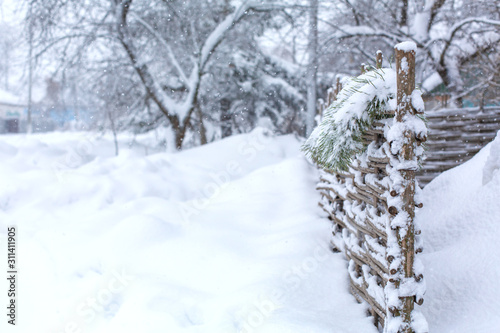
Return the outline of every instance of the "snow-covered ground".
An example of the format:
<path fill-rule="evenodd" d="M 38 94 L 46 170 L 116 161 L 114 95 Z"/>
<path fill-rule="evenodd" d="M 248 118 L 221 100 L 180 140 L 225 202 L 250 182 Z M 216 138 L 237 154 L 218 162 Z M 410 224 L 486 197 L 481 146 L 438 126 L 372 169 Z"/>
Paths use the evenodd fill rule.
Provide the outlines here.
<path fill-rule="evenodd" d="M 427 290 L 423 311 L 429 323 L 430 332 L 449 333 L 461 333 L 472 332 L 479 333 L 500 332 L 500 167 L 500 133 L 494 142 L 484 148 L 470 161 L 440 175 L 424 188 L 424 207 L 417 216 L 422 228 L 424 239 L 424 252 L 422 257 L 426 272 Z"/>
<path fill-rule="evenodd" d="M 130 147 L 131 137 L 121 137 L 121 153 L 115 158 L 112 137 L 99 138 L 87 133 L 55 133 L 27 136 L 9 135 L 0 137 L 0 248 L 4 250 L 3 268 L 6 263 L 6 232 L 9 225 L 17 225 L 18 277 L 17 320 L 15 330 L 6 323 L 8 318 L 2 313 L 1 332 L 51 333 L 74 332 L 215 332 L 336 332 L 376 332 L 364 310 L 349 294 L 345 261 L 340 254 L 332 254 L 328 249 L 330 227 L 317 206 L 316 173 L 299 152 L 299 141 L 292 136 L 270 137 L 261 129 L 248 134 L 232 137 L 206 146 L 177 153 L 160 153 L 148 147 L 155 137 L 141 137 Z M 2 277 L 0 302 L 5 313 L 7 284 Z"/>
<path fill-rule="evenodd" d="M 341 255 L 328 252 L 330 226 L 317 206 L 316 173 L 299 152 L 299 142 L 292 136 L 270 137 L 261 129 L 248 134 L 232 137 L 212 144 L 178 153 L 163 153 L 149 147 L 156 138 L 146 136 L 137 138 L 132 146 L 132 137 L 120 137 L 121 153 L 115 158 L 112 137 L 97 137 L 87 133 L 60 133 L 0 136 L 0 248 L 5 250 L 7 226 L 16 225 L 18 229 L 18 291 L 16 328 L 9 326 L 5 314 L 0 324 L 1 332 L 51 333 L 74 332 L 223 332 L 283 332 L 376 333 L 362 306 L 358 305 L 348 291 L 346 264 Z M 424 189 L 424 207 L 418 214 L 425 241 L 423 260 L 426 267 L 427 292 L 423 309 L 432 333 L 500 332 L 500 198 L 500 138 L 467 163 L 443 174 Z M 7 281 L 2 277 L 0 300 L 3 309 L 7 304 Z M 2 268 L 6 275 L 6 252 Z"/>

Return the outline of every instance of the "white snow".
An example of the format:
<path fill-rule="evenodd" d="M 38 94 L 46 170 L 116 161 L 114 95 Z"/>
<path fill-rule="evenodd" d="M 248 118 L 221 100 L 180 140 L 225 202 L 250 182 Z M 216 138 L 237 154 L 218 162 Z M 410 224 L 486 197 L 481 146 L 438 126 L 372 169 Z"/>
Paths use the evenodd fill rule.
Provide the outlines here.
<path fill-rule="evenodd" d="M 423 101 L 422 97 L 422 93 L 420 90 L 414 89 L 411 95 L 411 100 L 413 108 L 415 109 L 417 113 L 424 113 L 425 109 L 424 101 Z"/>
<path fill-rule="evenodd" d="M 148 136 L 135 138 L 134 145 L 130 136 L 120 136 L 120 155 L 115 158 L 112 136 L 97 137 L 87 133 L 55 133 L 35 135 L 5 135 L 0 137 L 0 248 L 5 249 L 7 225 L 17 225 L 19 266 L 18 322 L 13 332 L 107 332 L 198 332 L 202 333 L 247 332 L 296 332 L 375 333 L 376 329 L 365 315 L 365 307 L 357 303 L 349 293 L 347 265 L 341 254 L 329 253 L 330 224 L 318 207 L 319 195 L 315 189 L 318 174 L 299 153 L 299 143 L 293 136 L 271 137 L 262 129 L 249 134 L 236 136 L 211 144 L 179 153 L 153 153 L 159 149 L 146 146 L 153 139 Z M 0 322 L 0 332 L 12 332 L 5 319 Z M 3 294 L 7 289 L 6 279 L 0 285 Z"/>
<path fill-rule="evenodd" d="M 500 169 L 500 131 L 496 138 L 491 145 L 490 153 L 483 169 L 483 175 L 482 184 L 485 185 L 490 182 L 499 171 Z"/>
<path fill-rule="evenodd" d="M 427 290 L 423 307 L 423 312 L 429 323 L 430 332 L 451 333 L 473 332 L 477 333 L 496 332 L 500 331 L 500 290 L 498 286 L 500 279 L 500 246 L 498 241 L 500 237 L 500 173 L 497 163 L 500 159 L 500 136 L 496 140 L 482 150 L 472 159 L 466 163 L 442 174 L 425 187 L 422 194 L 424 206 L 417 215 L 417 221 L 420 225 L 424 239 L 424 252 L 421 257 L 424 265 Z"/>
<path fill-rule="evenodd" d="M 401 64 L 399 73 L 403 72 L 404 73 L 408 73 L 409 68 L 409 64 L 407 58 L 405 57 L 404 56 L 401 60 Z"/>
<path fill-rule="evenodd" d="M 0 89 L 0 103 L 10 104 L 17 105 L 21 105 L 24 103 L 23 102 L 20 97 L 12 93 L 2 89 Z"/>
<path fill-rule="evenodd" d="M 443 82 L 441 76 L 436 72 L 434 72 L 434 73 L 425 79 L 422 84 L 422 89 L 426 92 L 430 92 L 438 86 Z"/>
<path fill-rule="evenodd" d="M 232 137 L 206 146 L 174 154 L 154 153 L 159 148 L 145 148 L 152 138 L 148 136 L 135 138 L 120 136 L 121 154 L 115 158 L 111 136 L 100 137 L 85 133 L 55 133 L 35 135 L 5 135 L 0 137 L 0 248 L 5 248 L 7 225 L 17 225 L 19 266 L 18 322 L 14 331 L 4 320 L 0 323 L 1 332 L 204 332 L 376 332 L 364 310 L 348 292 L 348 269 L 342 255 L 329 253 L 330 225 L 317 206 L 319 196 L 314 189 L 318 174 L 300 157 L 299 142 L 292 136 L 271 137 L 262 129 L 249 134 Z M 500 199 L 500 135 L 468 163 L 444 173 L 426 186 L 421 196 L 424 206 L 417 214 L 417 223 L 421 229 L 425 247 L 422 255 L 427 291 L 422 311 L 428 322 L 430 331 L 443 333 L 496 332 L 500 326 L 500 290 L 497 285 L 500 280 Z M 2 279 L 0 290 L 6 290 L 6 280 Z"/>
<path fill-rule="evenodd" d="M 429 25 L 430 15 L 430 10 L 428 9 L 429 10 L 420 11 L 416 13 L 415 14 L 413 23 L 411 27 L 411 30 L 415 39 L 420 42 L 424 42 L 429 38 L 428 23 Z"/>
<path fill-rule="evenodd" d="M 300 91 L 291 85 L 283 79 L 278 77 L 273 77 L 269 75 L 263 75 L 261 78 L 265 87 L 272 91 L 279 89 L 283 95 L 288 97 L 296 101 L 302 101 L 304 98 Z"/>
<path fill-rule="evenodd" d="M 402 42 L 395 45 L 395 49 L 398 50 L 405 52 L 412 52 L 410 51 L 416 52 L 417 48 L 415 42 L 409 41 L 404 41 L 406 42 Z"/>

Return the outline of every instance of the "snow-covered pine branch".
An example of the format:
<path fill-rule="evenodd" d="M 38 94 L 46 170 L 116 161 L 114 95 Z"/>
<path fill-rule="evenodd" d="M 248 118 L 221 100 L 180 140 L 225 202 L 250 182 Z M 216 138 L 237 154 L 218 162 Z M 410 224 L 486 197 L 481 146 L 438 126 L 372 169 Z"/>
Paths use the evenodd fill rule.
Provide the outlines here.
<path fill-rule="evenodd" d="M 394 113 L 396 105 L 396 72 L 391 68 L 372 69 L 362 75 L 344 80 L 344 86 L 334 102 L 325 110 L 323 119 L 304 144 L 302 149 L 308 157 L 323 168 L 338 171 L 347 170 L 354 155 L 363 151 L 366 147 L 363 137 L 365 131 L 371 127 L 376 120 L 387 118 L 389 114 Z"/>

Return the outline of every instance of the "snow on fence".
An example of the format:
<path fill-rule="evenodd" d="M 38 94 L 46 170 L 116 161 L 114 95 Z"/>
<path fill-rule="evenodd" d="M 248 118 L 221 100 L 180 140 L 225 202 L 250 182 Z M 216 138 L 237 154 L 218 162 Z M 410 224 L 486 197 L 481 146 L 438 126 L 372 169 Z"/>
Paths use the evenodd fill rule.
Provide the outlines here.
<path fill-rule="evenodd" d="M 426 112 L 426 117 L 428 121 L 429 133 L 428 141 L 426 142 L 427 150 L 426 154 L 427 158 L 423 164 L 423 168 L 417 175 L 420 184 L 425 185 L 441 173 L 456 166 L 465 162 L 471 158 L 481 149 L 495 138 L 496 134 L 500 129 L 500 107 L 485 107 L 483 110 L 476 108 L 446 109 Z"/>
<path fill-rule="evenodd" d="M 367 304 L 376 326 L 388 333 L 422 333 L 428 331 L 427 323 L 414 304 L 422 305 L 425 288 L 422 263 L 414 255 L 422 251 L 419 228 L 414 225 L 415 208 L 423 206 L 418 200 L 419 189 L 415 175 L 423 156 L 422 144 L 426 139 L 426 129 L 423 117 L 423 104 L 420 94 L 415 90 L 414 67 L 415 46 L 411 43 L 396 44 L 396 71 L 381 68 L 382 55 L 377 53 L 377 66 L 349 83 L 342 90 L 338 81 L 335 91 L 328 94 L 328 108 L 320 106 L 320 112 L 324 114 L 322 122 L 304 145 L 305 153 L 320 166 L 320 181 L 317 187 L 322 196 L 319 204 L 334 223 L 332 245 L 347 257 L 351 292 L 358 301 Z M 335 133 L 354 133 L 358 127 L 366 123 L 366 113 L 374 105 L 381 111 L 361 134 L 364 150 L 354 149 L 357 153 L 345 169 L 338 160 L 328 161 L 333 150 L 341 156 L 345 151 L 337 147 L 350 140 Z M 358 103 L 367 98 L 365 114 L 361 115 L 359 110 L 352 110 L 352 106 Z M 341 127 L 342 123 L 351 112 L 351 117 L 347 126 Z M 339 136 L 331 145 L 327 137 Z M 325 155 L 325 147 L 334 147 Z M 369 82 L 364 86 L 355 82 Z M 367 76 L 375 78 L 364 81 Z M 328 118 L 335 124 L 328 124 Z"/>

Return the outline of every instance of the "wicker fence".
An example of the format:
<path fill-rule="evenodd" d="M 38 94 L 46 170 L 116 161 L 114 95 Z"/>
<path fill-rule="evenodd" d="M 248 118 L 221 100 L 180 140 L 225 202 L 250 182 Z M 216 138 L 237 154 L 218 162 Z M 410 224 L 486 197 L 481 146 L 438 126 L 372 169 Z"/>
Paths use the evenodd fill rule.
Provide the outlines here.
<path fill-rule="evenodd" d="M 427 147 L 427 158 L 423 165 L 423 169 L 416 175 L 421 186 L 425 185 L 442 172 L 461 164 L 473 157 L 478 151 L 495 138 L 496 134 L 500 129 L 500 107 L 487 107 L 482 110 L 478 108 L 445 109 L 434 111 L 426 112 L 428 122 L 429 132 Z"/>
<path fill-rule="evenodd" d="M 384 181 L 388 175 L 385 168 L 389 163 L 389 157 L 380 158 L 381 154 L 368 154 L 368 167 L 360 167 L 360 161 L 355 160 L 350 168 L 350 172 L 340 173 L 327 170 L 320 170 L 320 181 L 317 187 L 322 197 L 319 204 L 328 215 L 334 226 L 332 243 L 335 248 L 343 252 L 349 262 L 349 271 L 351 291 L 359 302 L 365 301 L 369 304 L 371 314 L 374 318 L 375 324 L 383 326 L 386 315 L 384 289 L 388 281 L 389 271 L 386 256 L 387 237 L 386 226 L 390 217 L 388 203 L 384 194 L 390 191 L 388 184 Z M 367 133 L 375 139 L 367 138 L 367 144 L 371 144 L 376 152 L 388 153 L 382 147 L 387 141 L 383 135 L 384 123 L 378 123 Z M 367 220 L 360 220 L 356 211 L 366 211 Z"/>
<path fill-rule="evenodd" d="M 415 198 L 418 184 L 423 187 L 439 174 L 468 160 L 495 137 L 500 128 L 500 107 L 449 109 L 426 112 L 428 134 L 426 138 L 415 137 L 415 133 L 407 133 L 410 145 L 400 151 L 399 156 L 394 155 L 386 136 L 388 127 L 403 119 L 404 114 L 414 114 L 415 110 L 401 101 L 413 91 L 414 82 L 399 82 L 413 78 L 400 78 L 398 73 L 398 105 L 396 113 L 386 112 L 388 118 L 374 123 L 364 137 L 368 149 L 364 154 L 357 154 L 347 172 L 334 172 L 330 170 L 320 169 L 320 179 L 317 188 L 321 194 L 320 205 L 333 223 L 333 247 L 344 253 L 349 263 L 348 268 L 351 292 L 358 301 L 367 303 L 375 324 L 382 330 L 388 323 L 389 319 L 397 317 L 408 323 L 424 319 L 419 314 L 415 315 L 414 304 L 423 304 L 422 293 L 399 296 L 402 305 L 398 308 L 391 305 L 388 299 L 388 290 L 399 288 L 402 280 L 420 283 L 423 279 L 421 263 L 415 260 L 415 254 L 422 252 L 419 229 L 412 223 L 416 207 L 423 207 Z M 402 160 L 414 154 L 411 147 L 421 146 L 426 140 L 426 158 L 420 171 L 395 167 L 394 160 Z M 343 88 L 338 78 L 336 85 L 328 91 L 326 101 L 318 100 L 318 111 L 321 116 Z M 401 217 L 401 212 L 408 215 L 407 226 L 395 227 L 393 221 Z M 390 243 L 399 245 L 403 257 L 395 260 Z M 396 184 L 390 174 L 395 170 L 401 171 L 402 183 Z M 415 332 L 409 323 L 405 328 L 400 327 L 393 332 Z M 394 198 L 402 198 L 403 206 L 394 207 Z M 381 67 L 382 55 L 377 53 L 377 68 Z M 401 57 L 396 56 L 397 67 Z"/>
<path fill-rule="evenodd" d="M 395 317 L 403 323 L 396 329 L 389 332 L 414 332 L 413 323 L 418 320 L 425 321 L 419 312 L 413 309 L 416 304 L 421 305 L 423 301 L 422 292 L 396 292 L 398 306 L 393 306 L 394 302 L 388 294 L 388 290 L 400 289 L 403 284 L 411 280 L 416 285 L 422 285 L 423 278 L 421 265 L 415 258 L 415 254 L 421 252 L 420 231 L 414 225 L 415 208 L 423 206 L 415 200 L 415 194 L 418 190 L 415 175 L 415 169 L 402 167 L 401 161 L 409 160 L 415 157 L 414 148 L 420 146 L 426 138 L 421 138 L 406 130 L 403 136 L 408 139 L 396 156 L 391 149 L 391 144 L 386 137 L 388 127 L 397 122 L 405 122 L 403 115 L 415 115 L 416 110 L 411 106 L 406 97 L 410 95 L 414 88 L 414 67 L 411 67 L 409 76 L 403 77 L 398 73 L 398 104 L 396 112 L 387 111 L 387 118 L 374 123 L 373 127 L 367 131 L 364 137 L 367 148 L 367 152 L 356 155 L 348 171 L 342 172 L 320 169 L 320 180 L 317 187 L 321 194 L 320 205 L 333 223 L 333 234 L 332 245 L 347 257 L 351 292 L 358 301 L 367 303 L 376 326 L 382 329 Z M 325 107 L 335 100 L 337 94 L 342 88 L 338 81 L 335 89 L 330 89 L 326 103 L 319 101 L 318 110 L 321 114 Z M 413 54 L 396 52 L 396 66 L 400 66 L 401 57 L 414 62 Z M 381 54 L 377 54 L 377 68 L 381 66 Z M 400 205 L 394 205 L 395 199 Z M 410 67 L 415 65 L 410 61 Z"/>

